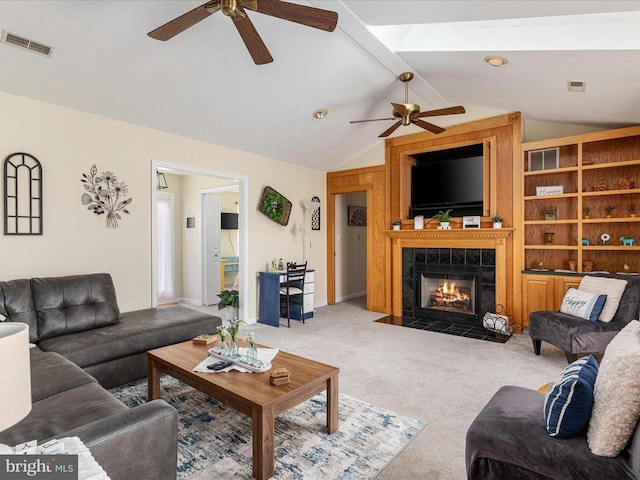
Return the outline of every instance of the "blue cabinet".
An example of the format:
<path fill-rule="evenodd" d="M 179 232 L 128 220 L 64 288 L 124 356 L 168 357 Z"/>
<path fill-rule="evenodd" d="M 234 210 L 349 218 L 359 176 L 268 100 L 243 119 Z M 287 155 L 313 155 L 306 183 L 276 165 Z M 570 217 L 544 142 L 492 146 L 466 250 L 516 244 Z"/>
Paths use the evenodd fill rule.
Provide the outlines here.
<path fill-rule="evenodd" d="M 286 280 L 286 274 L 282 272 L 259 272 L 259 301 L 258 322 L 269 325 L 279 327 L 280 321 L 280 284 Z M 314 299 L 314 270 L 307 270 L 305 278 L 304 293 L 304 308 L 305 312 L 304 316 L 305 320 L 313 317 Z M 291 305 L 290 310 L 290 318 L 299 320 L 302 319 L 302 310 L 299 305 Z"/>

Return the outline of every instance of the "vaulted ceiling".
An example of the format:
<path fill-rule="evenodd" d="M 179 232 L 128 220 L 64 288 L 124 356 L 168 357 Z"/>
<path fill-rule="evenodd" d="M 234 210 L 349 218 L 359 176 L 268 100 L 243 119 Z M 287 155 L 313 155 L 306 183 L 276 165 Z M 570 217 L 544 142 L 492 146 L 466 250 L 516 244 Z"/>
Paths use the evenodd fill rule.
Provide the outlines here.
<path fill-rule="evenodd" d="M 377 136 L 394 122 L 348 123 L 352 120 L 391 117 L 391 102 L 403 103 L 405 91 L 396 76 L 405 71 L 415 72 L 408 98 L 425 110 L 464 104 L 467 114 L 428 118 L 435 124 L 445 126 L 519 110 L 529 119 L 611 127 L 640 124 L 640 1 L 495 1 L 315 0 L 294 2 L 339 12 L 338 27 L 332 34 L 254 12 L 248 13 L 275 61 L 259 66 L 254 64 L 230 19 L 217 12 L 165 43 L 149 38 L 146 33 L 204 2 L 196 0 L 162 1 L 56 1 L 0 1 L 0 28 L 55 48 L 50 59 L 9 45 L 0 44 L 0 90 L 326 171 L 330 171 L 384 141 Z M 490 54 L 505 56 L 509 63 L 496 69 L 483 61 Z M 568 81 L 587 82 L 583 93 L 567 91 Z M 417 126 L 400 127 L 393 136 L 422 131 Z M 313 110 L 325 108 L 329 113 L 322 121 L 312 118 Z"/>

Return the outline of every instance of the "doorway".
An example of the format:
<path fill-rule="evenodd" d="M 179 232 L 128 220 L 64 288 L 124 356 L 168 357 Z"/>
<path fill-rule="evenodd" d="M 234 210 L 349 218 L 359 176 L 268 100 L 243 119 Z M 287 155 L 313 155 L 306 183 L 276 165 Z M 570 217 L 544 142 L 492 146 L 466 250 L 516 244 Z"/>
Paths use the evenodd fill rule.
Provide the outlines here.
<path fill-rule="evenodd" d="M 336 303 L 357 298 L 363 299 L 362 306 L 366 309 L 367 279 L 367 224 L 366 220 L 367 208 L 367 191 L 359 191 L 340 194 L 335 195 L 335 289 Z"/>
<path fill-rule="evenodd" d="M 367 310 L 384 313 L 390 313 L 391 293 L 387 285 L 387 277 L 390 270 L 389 258 L 390 242 L 385 231 L 388 230 L 389 207 L 386 195 L 386 166 L 380 166 L 333 172 L 327 173 L 327 302 L 330 306 L 336 302 L 336 291 L 335 287 L 336 279 L 336 240 L 335 235 L 336 197 L 341 194 L 366 191 L 367 195 L 366 265 L 366 298 Z"/>
<path fill-rule="evenodd" d="M 151 303 L 154 308 L 158 305 L 158 267 L 156 259 L 158 249 L 157 226 L 157 196 L 163 192 L 157 189 L 156 173 L 159 169 L 168 174 L 183 177 L 180 196 L 188 199 L 178 206 L 179 201 L 176 195 L 176 224 L 175 236 L 177 245 L 173 250 L 179 250 L 183 256 L 182 267 L 176 265 L 176 276 L 182 275 L 183 295 L 176 294 L 176 301 L 202 306 L 205 304 L 204 265 L 202 258 L 204 248 L 202 232 L 205 226 L 203 209 L 201 205 L 201 191 L 206 192 L 207 187 L 213 188 L 224 185 L 233 185 L 237 192 L 237 203 L 234 207 L 238 214 L 237 251 L 240 260 L 236 266 L 239 280 L 237 287 L 240 293 L 240 316 L 246 316 L 244 301 L 249 298 L 249 287 L 246 281 L 248 277 L 248 180 L 245 176 L 151 160 L 152 205 L 152 277 Z M 183 291 L 189 292 L 186 296 Z"/>

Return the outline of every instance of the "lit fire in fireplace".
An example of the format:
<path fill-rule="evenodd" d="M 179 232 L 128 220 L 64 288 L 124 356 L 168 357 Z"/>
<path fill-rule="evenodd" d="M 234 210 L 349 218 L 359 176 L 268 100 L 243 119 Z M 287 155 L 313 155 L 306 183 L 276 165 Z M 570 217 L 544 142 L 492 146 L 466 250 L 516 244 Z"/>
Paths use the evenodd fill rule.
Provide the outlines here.
<path fill-rule="evenodd" d="M 429 292 L 430 298 L 430 307 L 464 312 L 469 313 L 473 311 L 469 289 L 463 289 L 461 290 L 455 281 L 448 280 L 444 280 L 441 285 Z"/>

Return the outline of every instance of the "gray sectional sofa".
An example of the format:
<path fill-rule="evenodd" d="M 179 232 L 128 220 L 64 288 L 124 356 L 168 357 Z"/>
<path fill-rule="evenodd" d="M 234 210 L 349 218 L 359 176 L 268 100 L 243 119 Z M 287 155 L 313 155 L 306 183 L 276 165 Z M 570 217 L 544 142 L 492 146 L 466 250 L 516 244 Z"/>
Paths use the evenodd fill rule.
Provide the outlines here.
<path fill-rule="evenodd" d="M 36 345 L 31 350 L 32 411 L 22 421 L 0 434 L 0 443 L 14 445 L 24 441 L 77 436 L 86 444 L 112 480 L 139 478 L 164 480 L 176 477 L 177 445 L 177 412 L 163 400 L 156 400 L 130 409 L 105 390 L 146 376 L 146 350 L 188 340 L 201 333 L 213 333 L 221 322 L 220 318 L 179 306 L 142 310 L 120 314 L 112 280 L 109 274 L 90 274 L 61 277 L 28 279 L 0 282 L 0 312 L 7 320 L 29 324 L 30 341 Z"/>

